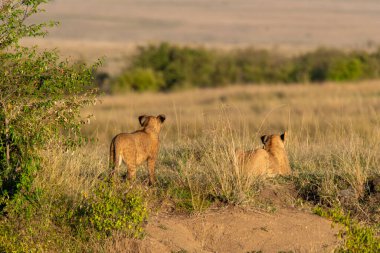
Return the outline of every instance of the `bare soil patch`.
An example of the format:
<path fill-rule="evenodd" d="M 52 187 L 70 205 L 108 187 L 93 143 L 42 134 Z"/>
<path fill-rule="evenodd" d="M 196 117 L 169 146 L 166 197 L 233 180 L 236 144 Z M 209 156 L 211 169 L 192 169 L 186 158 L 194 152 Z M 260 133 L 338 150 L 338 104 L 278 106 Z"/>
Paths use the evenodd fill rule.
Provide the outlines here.
<path fill-rule="evenodd" d="M 146 237 L 142 240 L 132 240 L 116 237 L 107 246 L 107 251 L 114 252 L 126 252 L 126 248 L 131 252 L 142 252 L 146 253 L 157 252 L 331 252 L 339 243 L 337 237 L 339 226 L 334 224 L 330 221 L 313 214 L 309 211 L 293 208 L 297 194 L 292 184 L 275 184 L 269 182 L 256 198 L 263 208 L 268 207 L 272 212 L 261 211 L 257 209 L 252 209 L 232 206 L 212 209 L 208 211 L 191 215 L 175 214 L 163 210 L 170 210 L 170 208 L 161 208 L 161 212 L 151 215 L 146 227 Z"/>
<path fill-rule="evenodd" d="M 292 208 L 284 208 L 272 213 L 265 213 L 233 207 L 191 216 L 184 216 L 159 214 L 151 217 L 146 228 L 147 235 L 143 241 L 120 240 L 112 242 L 109 246 L 108 250 L 116 252 L 124 252 L 128 247 L 130 252 L 261 252 L 290 252 L 331 252 L 338 243 L 337 238 L 338 228 L 333 226 L 331 222 L 318 216 Z"/>

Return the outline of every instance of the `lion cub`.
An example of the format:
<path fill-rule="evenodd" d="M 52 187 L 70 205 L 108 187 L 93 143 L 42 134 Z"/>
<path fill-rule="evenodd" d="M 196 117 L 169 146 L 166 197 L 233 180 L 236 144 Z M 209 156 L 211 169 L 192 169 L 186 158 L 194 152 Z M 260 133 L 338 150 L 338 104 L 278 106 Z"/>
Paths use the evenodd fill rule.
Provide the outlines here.
<path fill-rule="evenodd" d="M 286 175 L 291 173 L 290 167 L 284 144 L 286 135 L 286 131 L 280 135 L 275 134 L 269 135 L 263 135 L 261 138 L 262 143 L 264 144 L 263 148 L 247 151 L 240 150 L 236 150 L 236 155 L 238 166 L 242 168 L 244 172 L 248 173 L 248 175 L 265 175 L 269 176 L 282 175 Z"/>
<path fill-rule="evenodd" d="M 128 175 L 128 179 L 135 179 L 136 175 L 136 167 L 146 161 L 147 161 L 149 172 L 149 180 L 150 184 L 154 184 L 155 180 L 155 165 L 157 157 L 159 145 L 159 135 L 162 123 L 165 121 L 165 115 L 151 116 L 142 115 L 138 117 L 142 129 L 131 133 L 121 133 L 117 135 L 112 139 L 110 147 L 110 167 L 113 168 L 112 174 L 116 171 L 123 161 L 127 165 Z"/>

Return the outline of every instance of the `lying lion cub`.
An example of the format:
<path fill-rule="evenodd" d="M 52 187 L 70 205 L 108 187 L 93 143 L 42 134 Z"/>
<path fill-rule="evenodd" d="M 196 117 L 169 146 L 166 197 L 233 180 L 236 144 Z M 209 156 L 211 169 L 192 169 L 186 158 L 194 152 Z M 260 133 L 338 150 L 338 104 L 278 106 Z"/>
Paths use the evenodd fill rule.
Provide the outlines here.
<path fill-rule="evenodd" d="M 138 117 L 142 129 L 131 133 L 120 133 L 113 138 L 110 147 L 110 166 L 113 170 L 112 174 L 116 171 L 123 161 L 127 166 L 128 174 L 128 179 L 135 179 L 136 175 L 136 167 L 143 163 L 145 161 L 147 161 L 149 172 L 149 180 L 150 184 L 154 184 L 155 180 L 155 165 L 157 157 L 159 144 L 159 135 L 162 123 L 166 120 L 164 115 L 150 116 L 143 115 Z"/>
<path fill-rule="evenodd" d="M 249 175 L 268 175 L 266 176 L 285 175 L 290 174 L 291 172 L 287 155 L 285 150 L 284 143 L 286 135 L 286 131 L 280 135 L 272 134 L 274 135 L 265 135 L 260 138 L 265 147 L 259 149 L 247 151 L 240 150 L 236 150 L 236 155 L 238 166 L 245 172 Z"/>

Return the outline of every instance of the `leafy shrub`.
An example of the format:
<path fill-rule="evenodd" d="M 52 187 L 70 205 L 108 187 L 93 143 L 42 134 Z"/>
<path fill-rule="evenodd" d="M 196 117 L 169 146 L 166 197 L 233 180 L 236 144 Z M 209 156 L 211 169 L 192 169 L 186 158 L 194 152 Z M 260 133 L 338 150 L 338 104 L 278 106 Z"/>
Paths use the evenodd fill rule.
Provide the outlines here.
<path fill-rule="evenodd" d="M 236 66 L 239 71 L 238 77 L 239 75 L 238 81 L 244 83 L 252 83 L 275 82 L 286 82 L 287 76 L 287 71 L 289 71 L 290 60 L 275 52 L 270 52 L 266 50 L 257 50 L 250 48 L 246 49 L 238 50 L 237 52 L 233 52 L 234 57 Z"/>
<path fill-rule="evenodd" d="M 327 78 L 329 80 L 338 81 L 353 80 L 357 80 L 361 78 L 363 74 L 363 68 L 362 63 L 359 59 L 353 58 L 343 58 L 345 59 L 340 59 L 332 62 L 330 68 L 328 69 Z"/>
<path fill-rule="evenodd" d="M 313 52 L 307 53 L 294 58 L 295 66 L 291 78 L 296 82 L 321 82 L 327 80 L 327 74 L 329 67 L 330 62 L 335 59 L 342 57 L 343 53 L 337 50 L 332 50 L 320 49 Z"/>
<path fill-rule="evenodd" d="M 41 35 L 46 33 L 42 30 L 49 24 L 27 24 L 26 19 L 32 15 L 40 11 L 39 6 L 44 0 L 21 1 L 11 0 L 1 4 L 0 10 L 0 127 L 0 194 L 11 196 L 18 191 L 23 191 L 27 193 L 33 181 L 33 173 L 27 170 L 33 162 L 34 168 L 38 168 L 39 157 L 38 152 L 50 145 L 61 143 L 69 148 L 80 144 L 83 139 L 80 131 L 81 125 L 80 109 L 84 106 L 94 102 L 94 91 L 92 85 L 92 74 L 97 65 L 89 67 L 83 64 L 72 65 L 65 61 L 60 61 L 56 51 L 39 53 L 35 48 L 23 48 L 18 45 L 18 41 L 24 37 Z"/>
<path fill-rule="evenodd" d="M 189 87 L 212 87 L 238 83 L 285 83 L 298 82 L 302 83 L 332 81 L 354 81 L 363 79 L 378 78 L 380 74 L 380 51 L 373 53 L 369 53 L 362 51 L 353 51 L 348 53 L 334 49 L 320 49 L 297 56 L 287 57 L 276 52 L 251 48 L 240 49 L 227 51 L 213 50 L 202 48 L 184 47 L 162 43 L 158 45 L 151 45 L 139 48 L 137 53 L 133 58 L 130 65 L 114 83 L 114 91 L 129 89 L 140 91 L 154 88 L 150 90 L 172 90 Z M 148 82 L 132 78 L 138 74 L 136 70 L 149 70 L 150 80 L 158 80 L 155 82 Z"/>
<path fill-rule="evenodd" d="M 0 252 L 37 252 L 41 251 L 56 252 L 64 249 L 68 252 L 77 252 L 90 251 L 89 247 L 101 246 L 109 236 L 112 236 L 114 232 L 120 232 L 127 237 L 141 238 L 143 234 L 143 225 L 147 218 L 147 211 L 143 195 L 138 190 L 130 188 L 127 184 L 101 181 L 95 188 L 93 193 L 88 196 L 84 195 L 81 200 L 62 194 L 62 190 L 57 193 L 46 192 L 36 189 L 31 190 L 28 195 L 18 193 L 11 198 L 3 198 L 1 204 L 6 203 L 2 213 L 3 217 L 0 221 Z"/>
<path fill-rule="evenodd" d="M 124 73 L 116 79 L 113 83 L 111 88 L 113 93 L 117 93 L 124 92 L 132 90 L 139 91 L 157 91 L 161 89 L 164 85 L 164 81 L 161 74 L 156 72 L 149 68 L 148 69 L 140 68 L 136 68 Z"/>
<path fill-rule="evenodd" d="M 368 226 L 362 225 L 355 221 L 356 220 L 351 219 L 350 214 L 346 214 L 339 208 L 330 209 L 326 210 L 318 206 L 313 209 L 315 214 L 324 217 L 331 219 L 335 222 L 344 226 L 344 230 L 340 232 L 340 236 L 343 237 L 344 241 L 343 245 L 336 252 L 380 252 L 380 238 L 376 235 L 376 231 L 372 228 Z"/>
<path fill-rule="evenodd" d="M 144 200 L 141 194 L 134 192 L 126 192 L 125 187 L 119 187 L 111 180 L 110 182 L 102 181 L 96 188 L 93 194 L 84 200 L 83 206 L 79 207 L 76 213 L 73 214 L 73 227 L 81 234 L 89 228 L 95 229 L 99 238 L 104 238 L 111 235 L 116 231 L 121 231 L 132 237 L 140 238 L 143 234 L 143 225 L 147 218 L 147 211 Z"/>
<path fill-rule="evenodd" d="M 338 50 L 320 49 L 313 52 L 302 55 L 295 59 L 295 68 L 293 74 L 292 73 L 294 81 L 299 82 L 312 82 L 335 81 L 343 81 L 358 80 L 363 78 L 370 77 L 370 73 L 366 73 L 365 77 L 363 70 L 365 66 L 366 62 L 361 60 L 361 57 L 365 58 L 369 55 L 364 52 L 359 52 L 345 53 Z"/>
<path fill-rule="evenodd" d="M 163 43 L 157 46 L 140 47 L 139 50 L 138 55 L 133 59 L 132 68 L 150 68 L 158 73 L 162 74 L 165 84 L 161 89 L 166 90 L 185 86 L 188 84 L 196 84 L 203 87 L 208 86 L 212 83 L 210 77 L 213 71 L 213 63 L 215 56 L 212 51 L 201 48 L 194 48 L 174 46 L 170 45 L 167 43 Z"/>
<path fill-rule="evenodd" d="M 69 252 L 84 250 L 83 244 L 70 234 L 70 228 L 68 223 L 62 222 L 72 206 L 68 204 L 67 196 L 49 196 L 47 193 L 37 189 L 32 189 L 27 195 L 19 192 L 10 198 L 3 198 L 4 207 L 2 211 L 2 218 L 0 221 L 0 252 L 43 252 L 47 251 L 52 252 L 59 251 L 63 249 Z"/>
<path fill-rule="evenodd" d="M 56 251 L 63 248 L 70 250 L 69 245 L 54 247 L 62 241 L 70 241 L 70 235 L 67 240 L 62 240 L 62 235 L 67 235 L 64 230 L 68 228 L 66 225 L 56 226 L 56 215 L 61 207 L 56 207 L 46 193 L 34 185 L 34 179 L 41 167 L 41 151 L 48 149 L 55 145 L 70 149 L 83 143 L 84 139 L 81 133 L 82 122 L 80 112 L 83 106 L 91 104 L 95 101 L 95 90 L 93 86 L 93 74 L 98 64 L 91 66 L 83 64 L 71 64 L 67 61 L 61 61 L 56 51 L 46 51 L 40 52 L 35 48 L 26 48 L 19 45 L 20 38 L 46 35 L 45 28 L 55 23 L 34 24 L 27 19 L 41 10 L 39 6 L 47 0 L 30 0 L 26 1 L 8 0 L 0 3 L 0 160 L 0 252 L 31 252 Z"/>

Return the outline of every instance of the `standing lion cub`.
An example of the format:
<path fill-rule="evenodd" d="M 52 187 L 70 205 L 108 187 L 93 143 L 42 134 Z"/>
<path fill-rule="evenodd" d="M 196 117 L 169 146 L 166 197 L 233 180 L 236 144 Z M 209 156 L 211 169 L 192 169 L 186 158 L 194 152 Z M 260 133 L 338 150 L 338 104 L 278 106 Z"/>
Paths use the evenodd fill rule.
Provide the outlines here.
<path fill-rule="evenodd" d="M 286 132 L 280 135 L 275 134 L 269 135 L 262 135 L 261 140 L 265 147 L 259 149 L 247 151 L 239 150 L 235 152 L 237 160 L 238 165 L 243 171 L 249 175 L 265 175 L 269 176 L 282 175 L 286 175 L 291 173 L 290 167 L 284 144 L 286 135 Z"/>
<path fill-rule="evenodd" d="M 159 135 L 162 123 L 166 120 L 164 115 L 150 116 L 143 115 L 138 117 L 142 129 L 131 133 L 121 133 L 117 135 L 112 139 L 110 147 L 110 166 L 113 170 L 112 174 L 116 171 L 123 161 L 127 165 L 128 179 L 135 179 L 136 175 L 136 167 L 146 161 L 147 161 L 149 172 L 149 180 L 150 184 L 154 184 L 155 180 L 155 165 L 157 157 L 159 145 Z"/>

